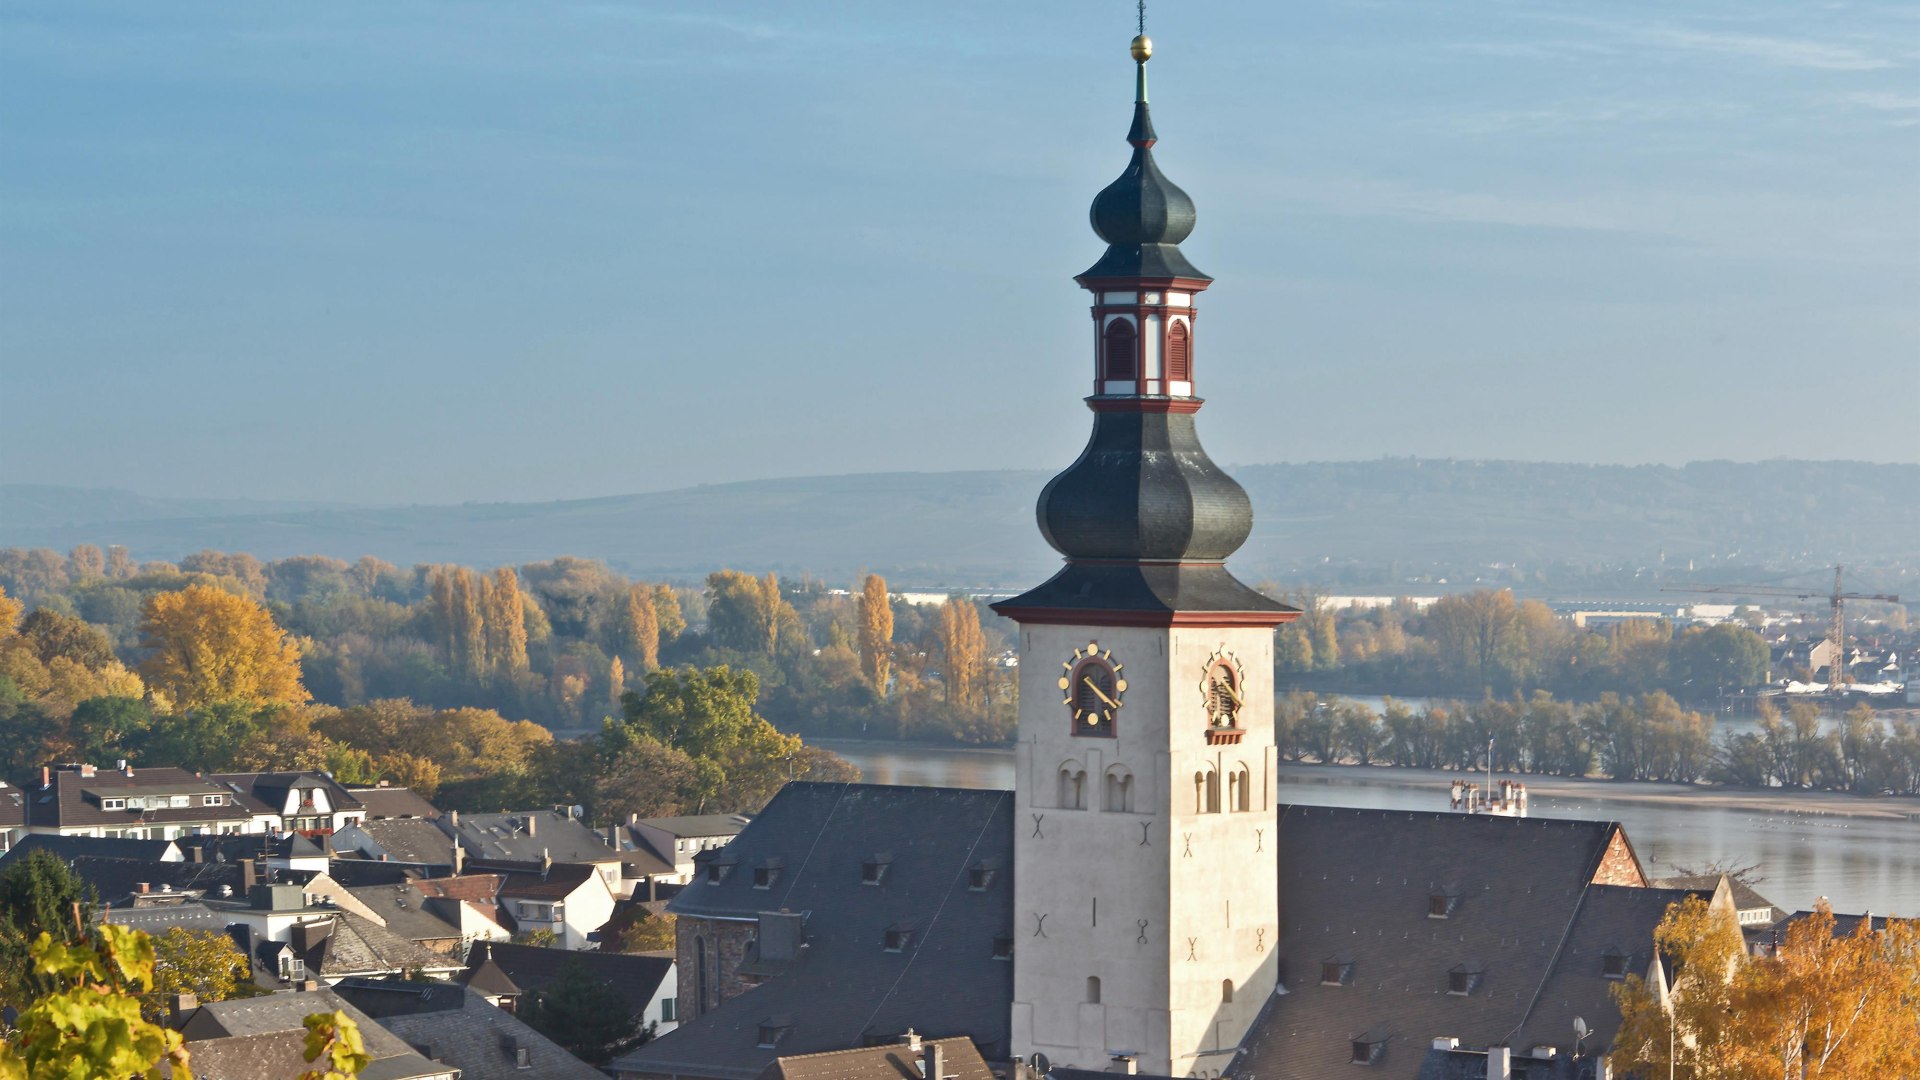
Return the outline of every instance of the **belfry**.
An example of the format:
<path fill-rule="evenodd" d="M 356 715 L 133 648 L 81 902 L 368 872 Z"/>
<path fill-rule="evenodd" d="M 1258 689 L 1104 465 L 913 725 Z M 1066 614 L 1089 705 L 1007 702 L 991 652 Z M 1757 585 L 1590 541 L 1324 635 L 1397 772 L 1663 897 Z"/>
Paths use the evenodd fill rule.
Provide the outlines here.
<path fill-rule="evenodd" d="M 1273 630 L 1299 613 L 1238 582 L 1224 564 L 1252 530 L 1251 506 L 1243 489 L 1210 460 L 1197 437 L 1196 297 L 1212 283 L 1179 249 L 1196 224 L 1193 201 L 1158 168 L 1145 83 L 1152 43 L 1143 33 L 1132 41 L 1136 86 L 1127 169 L 1093 199 L 1090 223 L 1108 248 L 1077 280 L 1092 296 L 1092 435 L 1080 457 L 1045 487 L 1037 504 L 1040 530 L 1066 564 L 1044 584 L 994 607 L 1020 624 L 1020 723 L 1017 749 L 1012 1049 L 1019 1057 L 1042 1052 L 1055 1064 L 1101 1069 L 1115 1057 L 1131 1058 L 1140 1073 L 1212 1077 L 1226 1065 L 1275 985 L 1277 936 Z"/>

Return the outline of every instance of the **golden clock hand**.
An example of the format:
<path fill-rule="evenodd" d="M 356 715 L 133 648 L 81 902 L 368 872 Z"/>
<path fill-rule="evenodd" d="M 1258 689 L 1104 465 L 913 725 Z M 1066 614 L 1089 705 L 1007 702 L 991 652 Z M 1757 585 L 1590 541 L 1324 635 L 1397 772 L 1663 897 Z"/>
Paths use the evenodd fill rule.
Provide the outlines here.
<path fill-rule="evenodd" d="M 1231 680 L 1221 680 L 1221 684 L 1232 699 L 1237 707 L 1244 707 L 1244 701 L 1241 695 L 1234 686 Z"/>
<path fill-rule="evenodd" d="M 1104 702 L 1110 707 L 1119 708 L 1118 702 L 1105 693 L 1088 677 L 1083 676 L 1081 681 L 1090 689 Z"/>

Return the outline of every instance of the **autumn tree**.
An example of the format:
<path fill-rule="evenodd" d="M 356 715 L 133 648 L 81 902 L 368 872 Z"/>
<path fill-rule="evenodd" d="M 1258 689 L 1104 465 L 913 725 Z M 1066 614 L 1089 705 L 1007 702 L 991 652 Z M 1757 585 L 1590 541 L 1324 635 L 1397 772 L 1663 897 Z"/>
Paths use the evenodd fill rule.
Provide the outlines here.
<path fill-rule="evenodd" d="M 625 689 L 626 678 L 624 664 L 617 655 L 610 660 L 608 678 L 610 703 L 615 710 L 620 708 Z"/>
<path fill-rule="evenodd" d="M 1746 948 L 1732 905 L 1693 896 L 1671 906 L 1655 930 L 1654 945 L 1663 967 L 1650 973 L 1630 972 L 1612 991 L 1622 1019 L 1609 1061 L 1619 1075 L 1668 1076 L 1671 1050 L 1674 1076 L 1696 1080 L 1729 1075 L 1700 1068 L 1719 1059 L 1700 1050 L 1725 1042 L 1727 1023 L 1739 993 L 1738 981 Z"/>
<path fill-rule="evenodd" d="M 77 581 L 106 576 L 107 564 L 106 556 L 98 546 L 91 544 L 80 544 L 71 550 L 68 557 L 69 574 Z"/>
<path fill-rule="evenodd" d="M 672 586 L 664 584 L 657 584 L 652 588 L 656 612 L 660 627 L 661 640 L 669 643 L 677 639 L 687 626 L 679 596 Z"/>
<path fill-rule="evenodd" d="M 653 587 L 641 582 L 630 586 L 626 595 L 622 636 L 625 645 L 637 659 L 642 674 L 658 668 L 662 629 Z"/>
<path fill-rule="evenodd" d="M 528 637 L 523 613 L 524 601 L 517 574 L 509 566 L 496 569 L 483 589 L 484 612 L 483 617 L 489 669 L 494 676 L 512 679 L 526 672 L 530 666 L 527 650 Z"/>
<path fill-rule="evenodd" d="M 948 598 L 941 610 L 940 633 L 941 647 L 946 666 L 946 697 L 949 702 L 966 707 L 978 706 L 984 701 L 985 665 L 985 641 L 981 630 L 976 604 L 962 597 L 954 596 Z"/>
<path fill-rule="evenodd" d="M 735 671 L 723 665 L 702 670 L 697 668 L 663 669 L 649 674 L 645 693 L 626 695 L 623 726 L 612 728 L 624 737 L 644 737 L 687 755 L 695 762 L 696 774 L 692 792 L 693 812 L 710 812 L 718 802 L 726 811 L 759 807 L 792 775 L 791 761 L 803 747 L 799 738 L 781 733 L 753 710 L 759 695 L 759 680 L 751 671 Z"/>
<path fill-rule="evenodd" d="M 875 692 L 885 697 L 887 690 L 892 658 L 893 613 L 885 579 L 876 574 L 869 574 L 865 579 L 860 605 L 859 653 L 862 671 Z"/>
<path fill-rule="evenodd" d="M 210 586 L 192 585 L 178 591 L 155 593 L 147 602 L 140 630 L 142 647 L 152 651 L 140 669 L 148 684 L 165 694 L 182 709 L 192 709 L 214 702 L 239 702 L 255 705 L 304 703 L 308 697 L 301 683 L 299 650 L 258 602 Z"/>
<path fill-rule="evenodd" d="M 24 607 L 23 603 L 8 596 L 4 587 L 0 587 L 0 642 L 4 642 L 15 634 Z"/>
<path fill-rule="evenodd" d="M 230 1000 L 238 993 L 241 982 L 248 977 L 249 962 L 225 931 L 192 930 L 176 926 L 152 938 L 155 961 L 152 991 L 143 996 L 148 1017 L 158 1020 L 166 1016 L 173 995 L 191 993 L 202 1003 Z"/>
<path fill-rule="evenodd" d="M 763 579 L 734 570 L 724 570 L 708 575 L 709 631 L 716 644 L 746 653 L 773 654 L 779 645 L 783 631 L 798 636 L 801 627 L 797 613 L 782 595 L 777 575 L 769 573 Z"/>
<path fill-rule="evenodd" d="M 1427 626 L 1442 659 L 1459 669 L 1473 672 L 1481 686 L 1492 686 L 1504 660 L 1510 656 L 1514 645 L 1518 609 L 1511 590 L 1481 590 L 1444 596 L 1430 606 L 1426 614 Z"/>

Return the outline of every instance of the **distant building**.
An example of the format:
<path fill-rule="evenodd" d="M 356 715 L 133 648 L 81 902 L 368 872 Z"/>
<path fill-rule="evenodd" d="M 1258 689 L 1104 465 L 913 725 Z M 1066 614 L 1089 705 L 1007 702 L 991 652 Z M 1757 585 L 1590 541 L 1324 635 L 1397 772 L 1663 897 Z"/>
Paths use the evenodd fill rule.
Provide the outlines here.
<path fill-rule="evenodd" d="M 311 836 L 328 835 L 345 826 L 365 819 L 365 809 L 347 789 L 328 776 L 312 772 L 211 773 L 208 778 L 225 785 L 238 796 L 244 796 L 263 811 L 253 831 L 299 833 Z"/>
<path fill-rule="evenodd" d="M 319 989 L 300 993 L 286 993 L 197 1005 L 186 1011 L 181 1032 L 191 1056 L 192 1071 L 196 1080 L 258 1080 L 262 1077 L 292 1077 L 313 1067 L 303 1053 L 307 1033 L 303 1021 L 308 1015 L 342 1012 L 357 1025 L 372 1063 L 360 1076 L 371 1080 L 463 1080 L 459 1069 L 429 1060 L 333 990 Z"/>
<path fill-rule="evenodd" d="M 605 1074 L 583 1062 L 512 1015 L 488 1003 L 481 994 L 458 984 L 433 984 L 395 980 L 352 979 L 342 983 L 335 991 L 420 1054 L 456 1070 L 460 1080 L 518 1080 L 530 1076 L 548 1080 L 604 1080 Z"/>
<path fill-rule="evenodd" d="M 28 832 L 120 838 L 169 840 L 191 835 L 264 832 L 274 812 L 217 780 L 175 767 L 136 768 L 123 760 L 115 769 L 101 769 L 89 763 L 43 767 L 38 790 L 27 792 Z"/>
<path fill-rule="evenodd" d="M 692 879 L 695 858 L 702 852 L 725 847 L 751 820 L 751 816 L 742 814 L 712 814 L 641 819 L 636 816 L 629 821 L 628 830 L 636 843 L 653 852 L 672 866 L 670 881 L 683 884 Z"/>
<path fill-rule="evenodd" d="M 782 1055 L 769 1064 L 756 1080 L 951 1080 L 994 1080 L 995 1075 L 969 1038 L 925 1039 L 911 1030 L 896 1041 L 880 1045 L 800 1055 Z"/>
<path fill-rule="evenodd" d="M 466 984 L 509 1012 L 516 1012 L 527 995 L 543 991 L 569 966 L 580 965 L 588 974 L 612 987 L 632 1011 L 641 1029 L 660 1036 L 675 1030 L 678 1023 L 677 984 L 673 954 L 627 954 L 599 951 L 571 952 L 534 946 L 475 941 L 467 954 L 468 970 L 462 978 Z"/>
<path fill-rule="evenodd" d="M 384 781 L 377 785 L 368 787 L 351 787 L 347 789 L 361 804 L 367 820 L 379 820 L 395 818 L 417 818 L 432 819 L 440 816 L 440 811 L 428 800 L 410 788 L 391 786 Z"/>

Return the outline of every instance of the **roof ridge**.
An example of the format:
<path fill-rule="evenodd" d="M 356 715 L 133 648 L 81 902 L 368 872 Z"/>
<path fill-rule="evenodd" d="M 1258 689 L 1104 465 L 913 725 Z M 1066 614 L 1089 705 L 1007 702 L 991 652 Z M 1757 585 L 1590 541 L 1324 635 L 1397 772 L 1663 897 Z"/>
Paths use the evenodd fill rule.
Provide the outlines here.
<path fill-rule="evenodd" d="M 801 1054 L 776 1055 L 777 1060 L 790 1061 L 861 1052 L 904 1049 L 909 1045 L 904 1042 L 891 1042 L 867 1046 L 818 1051 Z M 931 1043 L 935 1044 L 965 1042 L 971 1044 L 972 1040 L 970 1036 L 958 1035 L 936 1038 L 921 1037 L 923 1044 Z"/>

